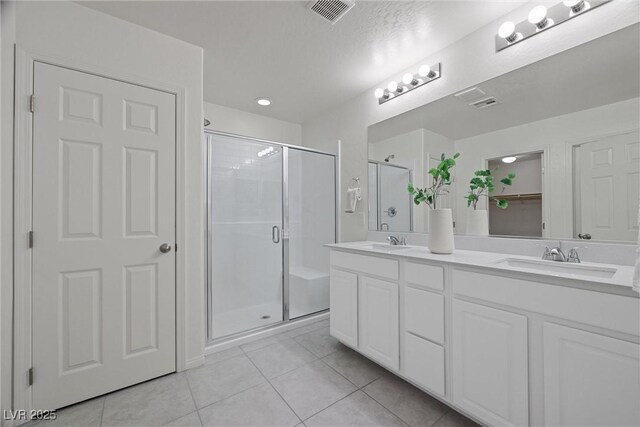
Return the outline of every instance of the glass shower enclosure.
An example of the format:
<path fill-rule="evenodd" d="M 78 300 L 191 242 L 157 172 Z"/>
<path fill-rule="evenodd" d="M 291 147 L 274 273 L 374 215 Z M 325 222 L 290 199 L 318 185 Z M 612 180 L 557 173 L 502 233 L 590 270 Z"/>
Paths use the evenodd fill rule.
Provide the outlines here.
<path fill-rule="evenodd" d="M 207 281 L 208 340 L 213 341 L 223 339 L 323 311 L 329 309 L 329 250 L 322 245 L 336 242 L 336 159 L 334 155 L 304 148 L 227 134 L 207 131 L 208 164 L 207 249 L 208 254 Z"/>

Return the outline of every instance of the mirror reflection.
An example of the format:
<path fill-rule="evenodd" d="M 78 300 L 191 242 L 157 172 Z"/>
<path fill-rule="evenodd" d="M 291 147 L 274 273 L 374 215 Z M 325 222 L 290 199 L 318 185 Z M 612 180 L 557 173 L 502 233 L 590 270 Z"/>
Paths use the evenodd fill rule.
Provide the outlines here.
<path fill-rule="evenodd" d="M 455 233 L 462 234 L 618 241 L 636 241 L 638 233 L 637 225 L 640 187 L 640 137 L 638 133 L 640 112 L 640 45 L 635 27 L 630 27 L 482 83 L 369 127 L 369 228 L 373 230 L 428 233 L 429 208 L 423 203 L 415 205 L 407 190 L 408 182 L 418 188 L 428 187 L 433 182 L 428 170 L 440 164 L 442 153 L 447 157 L 459 152 L 448 193 L 438 198 L 439 207 L 451 208 Z"/>

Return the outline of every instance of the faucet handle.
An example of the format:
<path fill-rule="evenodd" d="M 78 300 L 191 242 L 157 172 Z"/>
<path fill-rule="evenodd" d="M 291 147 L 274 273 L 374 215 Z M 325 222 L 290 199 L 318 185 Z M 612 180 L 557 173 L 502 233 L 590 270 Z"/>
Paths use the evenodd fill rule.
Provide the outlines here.
<path fill-rule="evenodd" d="M 566 262 L 577 263 L 581 263 L 578 252 L 578 247 L 574 247 L 570 249 L 566 258 Z"/>
<path fill-rule="evenodd" d="M 543 260 L 551 260 L 551 248 L 548 246 L 544 246 L 544 251 L 542 257 Z"/>

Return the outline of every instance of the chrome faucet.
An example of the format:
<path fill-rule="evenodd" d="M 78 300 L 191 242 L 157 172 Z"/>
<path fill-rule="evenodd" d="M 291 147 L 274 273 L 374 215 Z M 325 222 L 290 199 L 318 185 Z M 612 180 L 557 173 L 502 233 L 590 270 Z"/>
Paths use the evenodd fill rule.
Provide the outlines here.
<path fill-rule="evenodd" d="M 573 263 L 581 263 L 581 261 L 578 254 L 577 247 L 573 247 L 575 248 L 571 248 L 566 258 L 566 262 Z"/>
<path fill-rule="evenodd" d="M 405 246 L 406 244 L 406 238 L 403 236 L 397 236 L 391 235 L 387 237 L 387 240 L 391 243 L 389 244 L 395 246 L 400 245 Z"/>
<path fill-rule="evenodd" d="M 552 247 L 554 248 L 545 247 L 545 250 L 542 257 L 543 260 L 549 260 L 561 262 L 566 262 L 567 260 L 566 256 L 565 255 L 562 251 L 560 247 Z"/>

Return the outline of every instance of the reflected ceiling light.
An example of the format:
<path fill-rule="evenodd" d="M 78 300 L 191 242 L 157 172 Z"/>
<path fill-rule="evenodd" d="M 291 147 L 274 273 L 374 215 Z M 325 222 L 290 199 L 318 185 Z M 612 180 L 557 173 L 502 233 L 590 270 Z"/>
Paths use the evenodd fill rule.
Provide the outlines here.
<path fill-rule="evenodd" d="M 528 21 L 532 24 L 536 25 L 537 29 L 543 29 L 548 26 L 552 25 L 553 21 L 548 18 L 547 15 L 548 12 L 546 6 L 540 5 L 533 8 L 530 12 L 528 16 Z"/>
<path fill-rule="evenodd" d="M 517 157 L 513 156 L 508 156 L 510 157 L 505 157 L 500 160 L 504 163 L 505 163 L 509 164 L 515 162 L 517 159 Z"/>
<path fill-rule="evenodd" d="M 499 51 L 555 26 L 574 18 L 611 1 L 612 0 L 589 0 L 588 2 L 584 0 L 564 0 L 548 8 L 543 5 L 539 5 L 530 10 L 526 21 L 518 22 L 506 21 L 499 28 L 495 38 L 496 51 Z"/>
<path fill-rule="evenodd" d="M 379 87 L 374 90 L 374 95 L 380 105 L 400 95 L 405 94 L 434 80 L 441 76 L 441 64 L 438 63 L 431 66 L 427 65 L 422 65 L 419 69 L 417 75 L 409 72 L 404 74 L 401 81 L 403 85 L 401 85 L 395 80 L 390 81 L 385 89 Z"/>
<path fill-rule="evenodd" d="M 589 3 L 583 0 L 566 0 L 564 1 L 563 2 L 564 6 L 569 7 L 574 14 L 578 13 L 589 8 Z"/>
<path fill-rule="evenodd" d="M 260 97 L 255 99 L 257 100 L 256 101 L 259 105 L 264 106 L 268 106 L 271 104 L 271 100 L 267 99 L 269 98 L 264 98 Z"/>
<path fill-rule="evenodd" d="M 511 43 L 517 40 L 518 37 L 515 31 L 515 25 L 512 21 L 507 21 L 502 24 L 499 29 L 498 32 L 499 37 L 506 40 L 507 42 Z"/>

